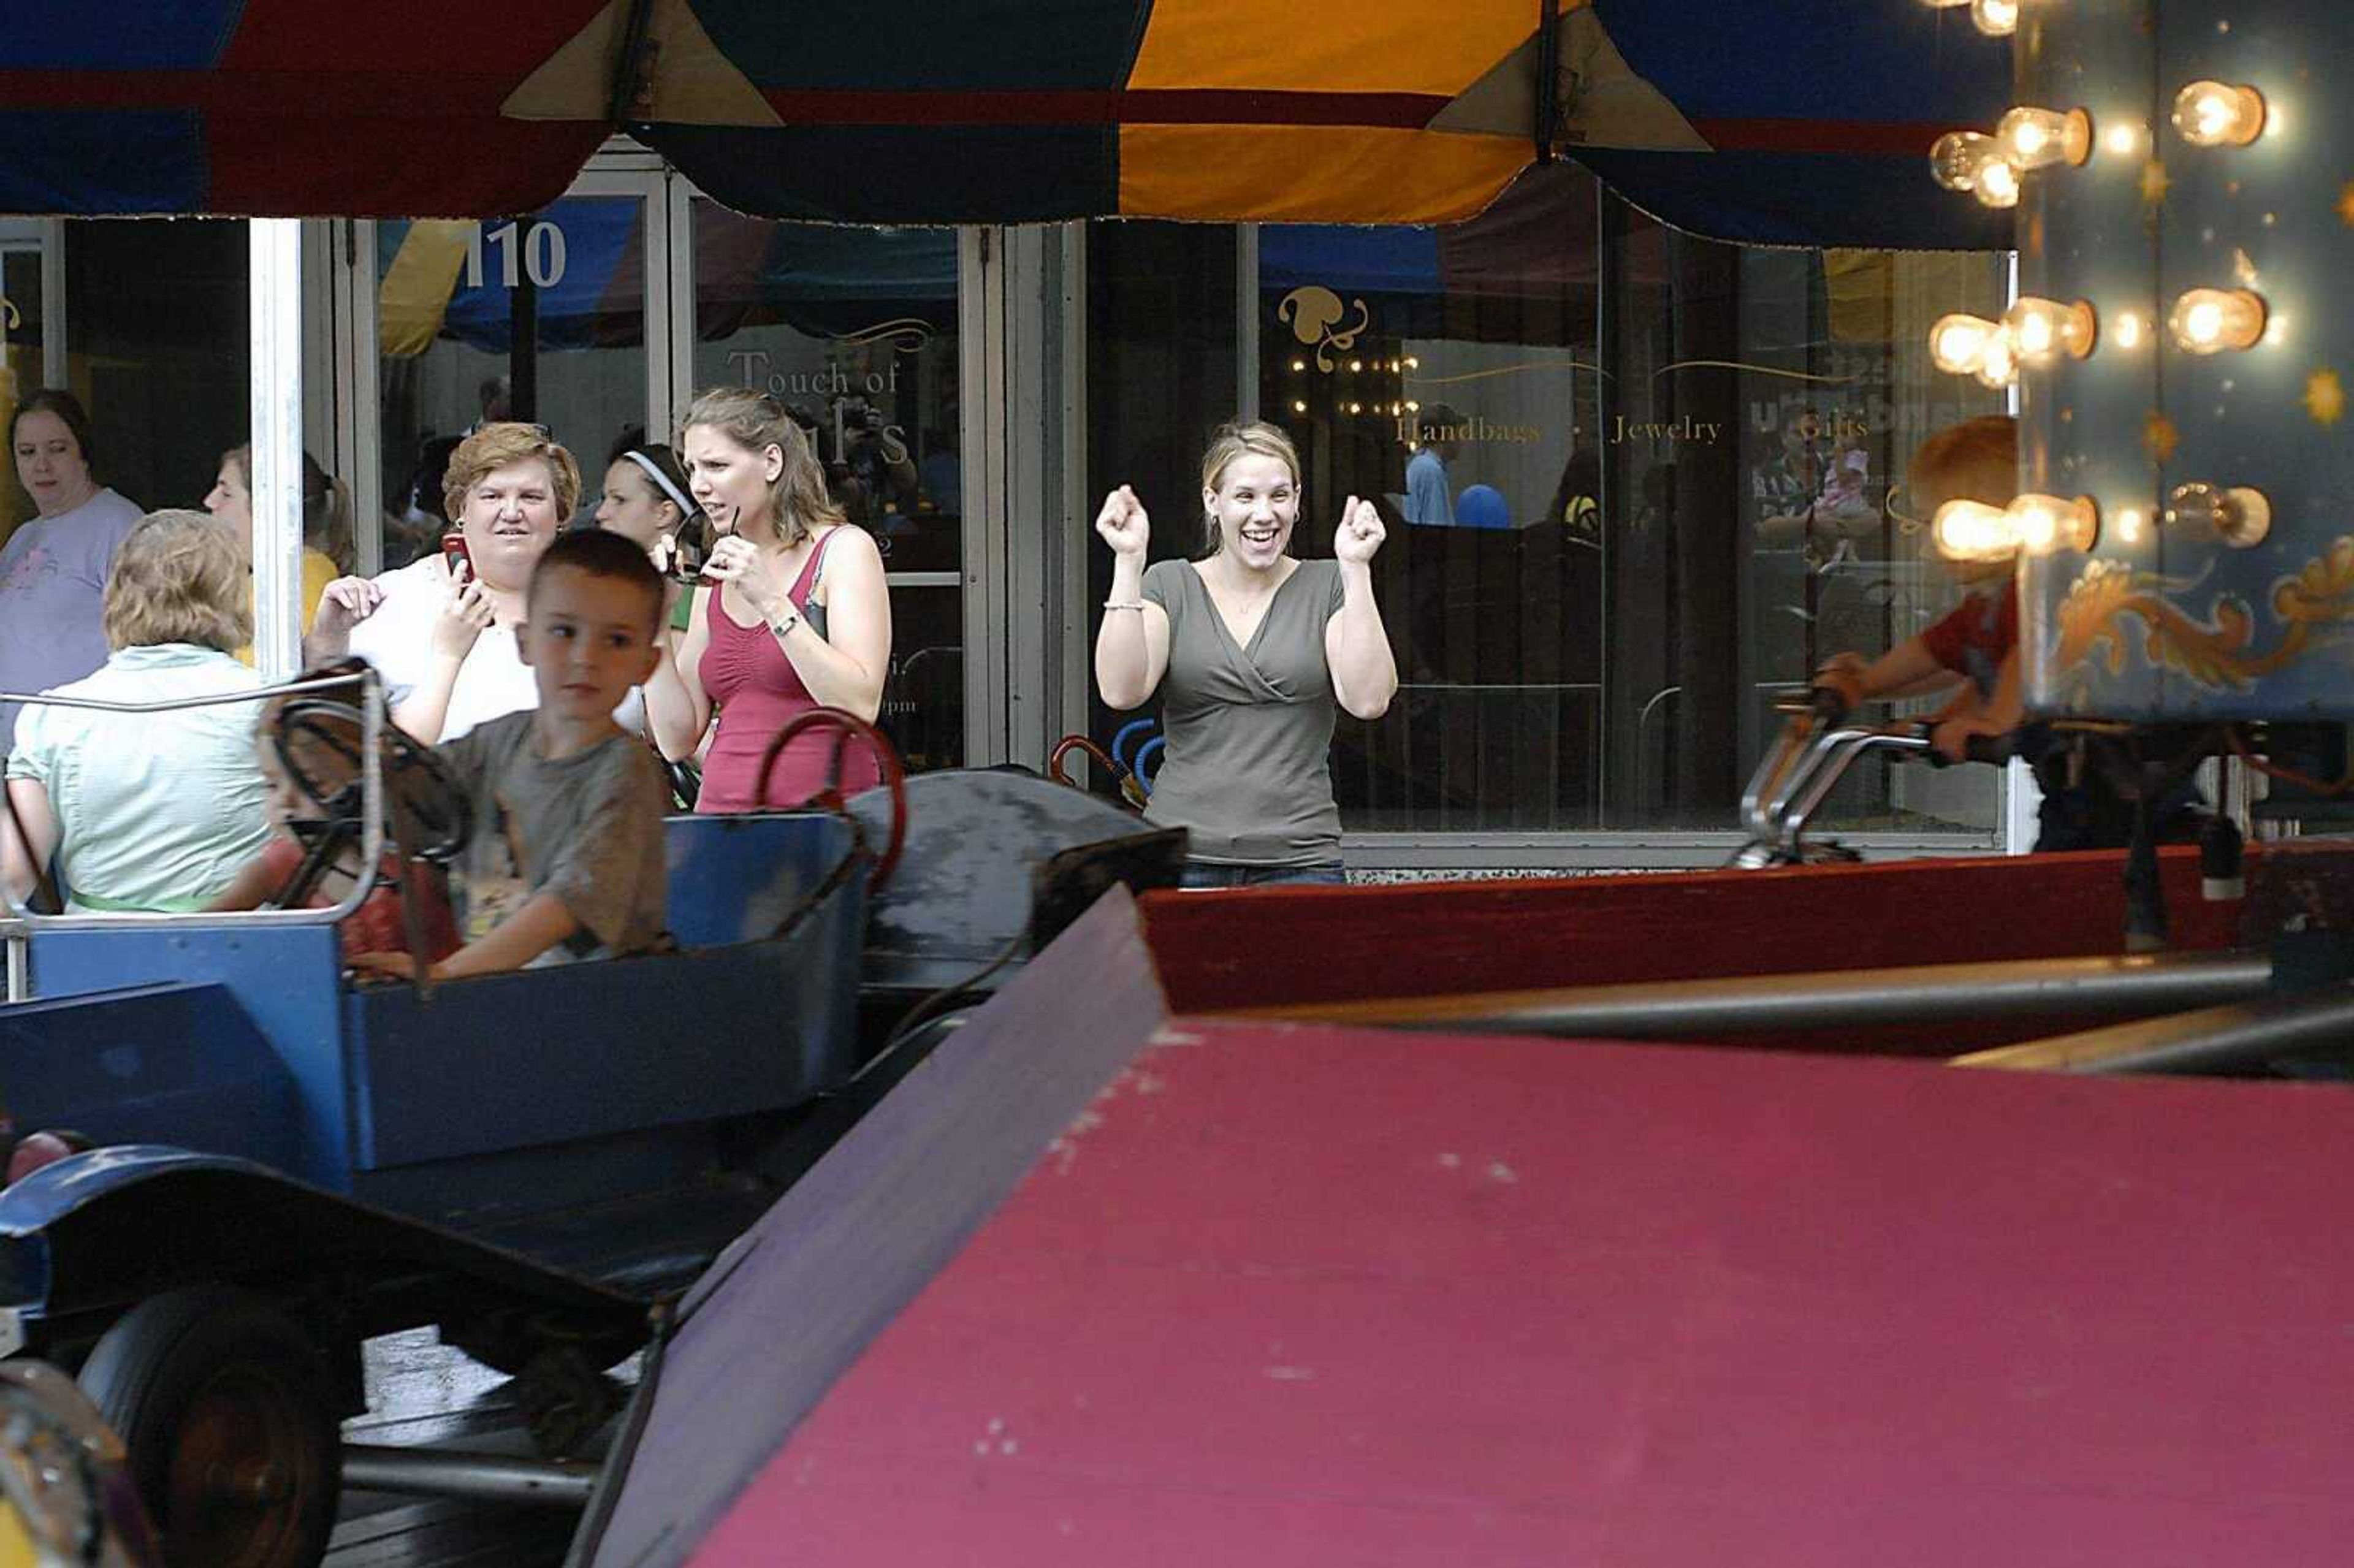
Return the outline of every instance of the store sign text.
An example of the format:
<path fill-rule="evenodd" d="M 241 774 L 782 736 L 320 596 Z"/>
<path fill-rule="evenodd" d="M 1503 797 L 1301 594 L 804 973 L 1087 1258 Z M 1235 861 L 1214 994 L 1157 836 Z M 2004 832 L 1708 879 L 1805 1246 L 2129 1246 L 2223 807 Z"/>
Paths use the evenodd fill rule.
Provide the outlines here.
<path fill-rule="evenodd" d="M 484 287 L 486 247 L 496 246 L 501 252 L 501 284 L 510 290 L 517 287 L 525 275 L 537 289 L 552 289 L 563 279 L 567 265 L 567 245 L 563 230 L 552 221 L 535 221 L 526 231 L 519 232 L 520 226 L 512 220 L 485 233 L 478 224 L 468 238 L 464 284 L 472 290 Z"/>

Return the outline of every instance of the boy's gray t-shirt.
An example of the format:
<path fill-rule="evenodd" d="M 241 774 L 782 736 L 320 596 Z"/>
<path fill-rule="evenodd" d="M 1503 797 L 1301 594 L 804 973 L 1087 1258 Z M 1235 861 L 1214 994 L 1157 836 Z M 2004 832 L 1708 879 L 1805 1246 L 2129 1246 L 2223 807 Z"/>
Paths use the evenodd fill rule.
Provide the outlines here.
<path fill-rule="evenodd" d="M 1337 861 L 1341 831 L 1328 761 L 1337 707 L 1325 651 L 1325 627 L 1345 600 L 1336 560 L 1302 561 L 1275 592 L 1247 646 L 1237 646 L 1194 567 L 1182 559 L 1154 564 L 1145 573 L 1141 597 L 1161 607 L 1170 622 L 1169 664 L 1161 687 L 1166 748 L 1145 817 L 1156 825 L 1186 827 L 1193 858 L 1228 863 L 1300 866 Z"/>
<path fill-rule="evenodd" d="M 666 886 L 663 817 L 669 799 L 667 785 L 650 750 L 624 733 L 573 756 L 550 761 L 540 755 L 533 740 L 534 713 L 525 711 L 495 717 L 436 751 L 469 800 L 472 813 L 472 834 L 455 869 L 452 892 L 462 941 L 477 940 L 540 891 L 554 892 L 582 927 L 535 964 L 607 958 L 644 950 L 660 939 L 665 927 Z"/>

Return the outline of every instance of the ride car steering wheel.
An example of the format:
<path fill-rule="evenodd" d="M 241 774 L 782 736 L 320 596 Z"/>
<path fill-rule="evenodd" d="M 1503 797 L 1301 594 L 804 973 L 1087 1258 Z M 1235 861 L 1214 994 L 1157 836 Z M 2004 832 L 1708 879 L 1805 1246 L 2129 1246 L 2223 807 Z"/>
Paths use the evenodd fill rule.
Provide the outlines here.
<path fill-rule="evenodd" d="M 831 778 L 834 781 L 808 799 L 808 807 L 850 816 L 840 785 L 844 749 L 852 738 L 862 739 L 876 760 L 883 786 L 889 790 L 890 829 L 887 841 L 870 877 L 869 892 L 878 891 L 887 883 L 899 860 L 905 842 L 907 816 L 904 768 L 888 740 L 868 723 L 843 710 L 821 706 L 794 717 L 779 729 L 768 747 L 756 775 L 757 798 L 765 799 L 772 769 L 792 738 L 809 729 L 835 731 Z"/>
<path fill-rule="evenodd" d="M 335 818 L 362 822 L 362 737 L 366 732 L 360 710 L 351 705 L 318 699 L 295 699 L 281 706 L 273 723 L 272 744 L 282 768 L 300 791 Z M 388 721 L 383 727 L 382 779 L 387 830 L 408 856 L 442 864 L 452 859 L 466 843 L 472 823 L 468 800 L 438 758 Z"/>

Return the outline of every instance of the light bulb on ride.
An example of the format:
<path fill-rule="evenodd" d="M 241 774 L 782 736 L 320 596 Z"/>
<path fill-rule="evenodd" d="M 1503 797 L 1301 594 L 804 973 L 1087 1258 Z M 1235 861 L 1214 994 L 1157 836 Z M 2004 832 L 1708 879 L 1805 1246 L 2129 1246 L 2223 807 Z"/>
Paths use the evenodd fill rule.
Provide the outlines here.
<path fill-rule="evenodd" d="M 2123 313 L 2114 320 L 2111 337 L 2118 348 L 2128 350 L 2137 347 L 2144 339 L 2145 329 L 2142 318 L 2133 313 Z"/>
<path fill-rule="evenodd" d="M 1976 132 L 1953 132 L 1940 137 L 1931 150 L 1932 175 L 1944 188 L 1971 194 L 1987 206 L 2001 208 L 2015 205 L 2019 192 L 2017 173 L 1994 138 Z"/>
<path fill-rule="evenodd" d="M 2003 509 L 1971 500 L 1948 501 L 1938 508 L 1932 524 L 1932 538 L 1939 553 L 1951 561 L 1975 561 L 1998 559 L 2015 551 L 2018 540 L 2010 519 Z"/>
<path fill-rule="evenodd" d="M 1980 384 L 1991 389 L 2001 390 L 2012 386 L 2016 379 L 2018 361 L 2016 349 L 2008 329 L 1999 329 L 1987 342 L 1979 362 L 1973 373 Z"/>
<path fill-rule="evenodd" d="M 1940 318 L 1932 328 L 1928 346 L 1936 368 L 1950 374 L 1962 375 L 1974 374 L 1981 366 L 1988 343 L 2003 330 L 2000 323 L 1966 313 L 1952 313 Z"/>
<path fill-rule="evenodd" d="M 1980 32 L 1989 37 L 2003 37 L 2011 36 L 2016 30 L 2020 8 L 2019 0 L 1971 0 L 1971 20 Z"/>
<path fill-rule="evenodd" d="M 2259 342 L 2265 329 L 2265 306 L 2262 297 L 2247 290 L 2193 289 L 2179 296 L 2168 318 L 2168 328 L 2178 345 L 2186 352 L 2199 355 L 2248 348 Z"/>
<path fill-rule="evenodd" d="M 2080 552 L 2089 552 L 2097 535 L 2098 516 L 2096 505 L 2089 496 L 2069 499 L 2044 494 L 2023 493 L 2016 497 L 2005 510 L 2011 529 L 2020 549 L 2032 556 L 2047 556 L 2062 547 Z"/>
<path fill-rule="evenodd" d="M 2222 487 L 2201 482 L 2179 485 L 2170 493 L 2164 519 L 2168 526 L 2210 534 L 2232 546 L 2244 548 L 2261 543 L 2270 531 L 2271 513 L 2268 500 L 2259 490 L 2244 487 Z"/>
<path fill-rule="evenodd" d="M 2094 139 L 2090 116 L 2082 109 L 2061 111 L 2031 106 L 2020 106 L 2008 111 L 1998 123 L 1995 137 L 2010 162 L 2023 171 L 2064 162 L 2072 165 L 2082 165 L 2089 156 Z"/>
<path fill-rule="evenodd" d="M 2201 79 L 2185 86 L 2175 98 L 2171 118 L 2177 132 L 2190 144 L 2203 147 L 2246 146 L 2263 132 L 2266 121 L 2266 103 L 2262 94 L 2253 87 Z"/>
<path fill-rule="evenodd" d="M 2096 320 L 2092 305 L 2082 300 L 2068 303 L 2023 295 L 2005 313 L 2004 322 L 2019 360 L 2029 365 L 2044 366 L 2062 353 L 2082 359 L 2091 353 L 2096 334 Z"/>

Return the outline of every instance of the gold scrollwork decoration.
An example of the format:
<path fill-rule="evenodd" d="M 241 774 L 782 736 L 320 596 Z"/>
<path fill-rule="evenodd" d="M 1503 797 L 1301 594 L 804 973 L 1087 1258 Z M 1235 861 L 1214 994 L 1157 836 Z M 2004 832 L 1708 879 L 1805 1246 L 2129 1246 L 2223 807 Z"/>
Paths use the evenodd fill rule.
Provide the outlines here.
<path fill-rule="evenodd" d="M 837 337 L 834 341 L 846 345 L 855 346 L 886 341 L 894 350 L 904 352 L 919 351 L 932 335 L 932 326 L 919 318 L 902 317 L 889 320 Z"/>
<path fill-rule="evenodd" d="M 1337 293 L 1320 286 L 1310 285 L 1294 289 L 1277 304 L 1278 320 L 1288 324 L 1299 344 L 1314 348 L 1318 370 L 1330 374 L 1334 368 L 1333 351 L 1349 352 L 1371 323 L 1370 312 L 1362 298 L 1352 298 L 1345 307 Z M 1356 313 L 1356 319 L 1345 326 L 1340 325 L 1351 308 Z"/>
<path fill-rule="evenodd" d="M 0 294 L 0 330 L 16 330 L 23 325 L 22 313 L 19 307 L 5 294 Z"/>
<path fill-rule="evenodd" d="M 2226 593 L 2216 597 L 2203 620 L 2170 602 L 2166 578 L 2112 561 L 2091 561 L 2064 598 L 2058 613 L 2055 671 L 2070 671 L 2099 658 L 2112 676 L 2123 673 L 2127 646 L 2123 620 L 2132 616 L 2145 628 L 2143 652 L 2149 662 L 2210 688 L 2243 689 L 2297 661 L 2319 630 L 2354 620 L 2354 537 L 2342 536 L 2293 576 L 2275 584 L 2270 607 L 2285 630 L 2277 644 L 2264 652 L 2253 650 L 2254 621 L 2244 603 Z"/>

